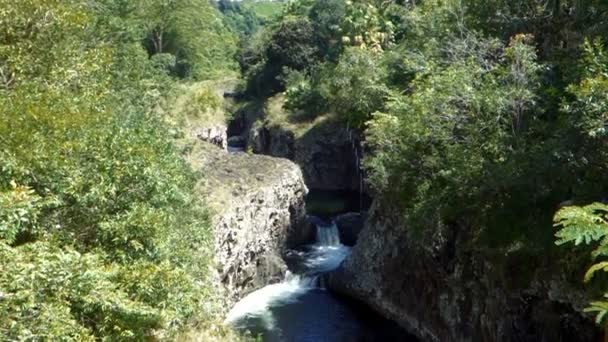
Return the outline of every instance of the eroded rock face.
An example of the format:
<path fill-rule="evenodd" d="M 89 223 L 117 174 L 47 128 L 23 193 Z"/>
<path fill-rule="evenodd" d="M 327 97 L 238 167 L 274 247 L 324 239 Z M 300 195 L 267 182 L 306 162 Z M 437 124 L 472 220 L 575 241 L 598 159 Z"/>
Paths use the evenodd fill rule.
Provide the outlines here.
<path fill-rule="evenodd" d="M 340 123 L 328 120 L 315 125 L 299 136 L 285 127 L 265 123 L 254 127 L 249 131 L 248 144 L 255 153 L 265 154 L 289 159 L 300 165 L 307 185 L 312 189 L 331 190 L 342 190 L 359 191 L 359 175 L 356 152 L 354 148 L 357 143 L 357 138 Z"/>
<path fill-rule="evenodd" d="M 307 230 L 300 229 L 305 223 L 304 197 L 307 191 L 299 166 L 285 159 L 243 153 L 230 154 L 205 143 L 197 143 L 191 154 L 192 164 L 204 174 L 204 183 L 199 184 L 202 194 L 212 211 L 212 226 L 214 230 L 214 250 L 220 280 L 225 285 L 230 301 L 234 302 L 246 294 L 270 283 L 278 282 L 282 280 L 286 270 L 282 255 L 286 248 L 308 242 L 315 236 L 306 236 Z"/>
<path fill-rule="evenodd" d="M 592 321 L 581 312 L 588 302 L 583 293 L 566 280 L 563 272 L 547 261 L 533 261 L 521 252 L 497 255 L 492 259 L 471 248 L 471 239 L 463 230 L 456 227 L 437 227 L 417 236 L 408 230 L 399 219 L 399 211 L 374 207 L 352 253 L 337 271 L 329 276 L 329 286 L 334 290 L 362 301 L 426 341 L 599 341 L 599 334 Z"/>
<path fill-rule="evenodd" d="M 349 212 L 344 214 L 338 215 L 334 220 L 338 229 L 340 237 L 340 241 L 344 244 L 348 246 L 353 246 L 357 243 L 358 237 L 364 226 L 365 221 L 366 217 L 366 213 Z"/>

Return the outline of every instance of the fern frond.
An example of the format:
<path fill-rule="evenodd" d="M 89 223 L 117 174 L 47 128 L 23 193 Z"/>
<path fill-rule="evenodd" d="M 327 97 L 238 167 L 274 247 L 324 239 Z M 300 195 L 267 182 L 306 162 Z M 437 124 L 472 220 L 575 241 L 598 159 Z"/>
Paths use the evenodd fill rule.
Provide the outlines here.
<path fill-rule="evenodd" d="M 608 257 L 608 236 L 605 236 L 600 242 L 597 247 L 597 248 L 592 251 L 592 256 L 593 260 L 597 260 L 600 257 Z"/>
<path fill-rule="evenodd" d="M 599 325 L 603 322 L 605 318 L 608 313 L 608 302 L 606 301 L 595 301 L 590 303 L 590 307 L 584 309 L 585 312 L 595 312 L 596 314 L 596 323 Z"/>
<path fill-rule="evenodd" d="M 608 235 L 608 222 L 603 218 L 608 212 L 608 206 L 601 203 L 594 203 L 590 205 L 582 207 L 571 206 L 560 209 L 554 216 L 554 226 L 562 228 L 555 234 L 558 239 L 556 242 L 557 246 L 573 241 L 576 246 L 584 242 L 586 244 L 600 240 Z"/>
<path fill-rule="evenodd" d="M 604 262 L 597 263 L 591 266 L 587 271 L 584 277 L 584 282 L 588 282 L 592 279 L 594 274 L 598 271 L 603 270 L 603 271 L 608 272 L 608 261 L 602 261 Z"/>

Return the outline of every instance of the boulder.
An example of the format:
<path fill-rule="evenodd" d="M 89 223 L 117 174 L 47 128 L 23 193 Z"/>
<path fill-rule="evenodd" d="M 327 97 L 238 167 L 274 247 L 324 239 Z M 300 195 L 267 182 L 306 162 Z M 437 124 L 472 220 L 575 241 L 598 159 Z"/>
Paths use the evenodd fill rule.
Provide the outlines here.
<path fill-rule="evenodd" d="M 341 243 L 348 246 L 354 246 L 357 242 L 358 237 L 360 233 L 364 226 L 366 215 L 365 213 L 350 212 L 337 216 L 334 220 L 338 229 Z"/>
<path fill-rule="evenodd" d="M 227 129 L 225 125 L 221 124 L 214 125 L 210 125 L 205 127 L 198 127 L 193 130 L 195 137 L 201 141 L 206 142 L 221 148 L 221 149 L 226 150 L 228 145 L 227 133 Z"/>

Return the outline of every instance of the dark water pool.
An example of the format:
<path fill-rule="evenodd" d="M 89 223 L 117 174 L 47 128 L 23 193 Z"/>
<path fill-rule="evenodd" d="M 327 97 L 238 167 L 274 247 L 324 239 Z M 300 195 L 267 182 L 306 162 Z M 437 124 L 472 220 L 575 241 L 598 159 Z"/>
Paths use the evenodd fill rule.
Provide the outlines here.
<path fill-rule="evenodd" d="M 340 244 L 336 225 L 317 226 L 317 243 L 292 251 L 290 261 L 297 264 L 294 268 L 298 274 L 287 274 L 284 282 L 267 286 L 248 295 L 233 307 L 226 320 L 238 329 L 251 332 L 255 336 L 259 336 L 265 342 L 367 342 L 401 341 L 408 342 L 417 340 L 391 322 L 382 318 L 367 308 L 351 300 L 336 295 L 323 287 L 323 274 L 336 268 L 350 254 L 350 247 Z"/>

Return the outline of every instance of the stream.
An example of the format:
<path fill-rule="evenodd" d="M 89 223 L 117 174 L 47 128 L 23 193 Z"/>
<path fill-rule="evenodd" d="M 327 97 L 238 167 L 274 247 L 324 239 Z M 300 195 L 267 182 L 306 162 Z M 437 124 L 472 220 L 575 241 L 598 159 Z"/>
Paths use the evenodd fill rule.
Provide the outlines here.
<path fill-rule="evenodd" d="M 264 342 L 302 342 L 413 341 L 417 341 L 400 329 L 393 323 L 385 320 L 361 305 L 335 295 L 324 287 L 323 274 L 336 268 L 350 254 L 350 247 L 343 245 L 340 241 L 336 223 L 325 223 L 319 218 L 316 228 L 316 242 L 287 252 L 286 260 L 291 270 L 286 273 L 284 282 L 269 285 L 251 293 L 236 304 L 227 315 L 226 322 L 242 331 L 249 331 L 254 336 L 259 336 Z"/>

